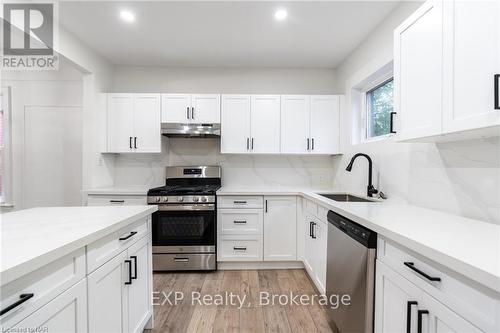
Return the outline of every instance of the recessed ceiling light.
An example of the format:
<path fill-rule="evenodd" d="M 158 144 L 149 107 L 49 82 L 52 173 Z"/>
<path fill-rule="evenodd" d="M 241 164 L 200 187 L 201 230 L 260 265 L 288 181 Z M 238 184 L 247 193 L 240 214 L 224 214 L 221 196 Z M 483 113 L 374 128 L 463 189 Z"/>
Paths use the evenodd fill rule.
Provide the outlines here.
<path fill-rule="evenodd" d="M 283 9 L 279 9 L 275 12 L 274 16 L 277 21 L 282 21 L 286 19 L 287 15 L 287 11 Z"/>
<path fill-rule="evenodd" d="M 120 13 L 120 15 L 121 19 L 128 23 L 131 23 L 135 21 L 135 15 L 131 12 L 127 10 L 122 10 Z"/>

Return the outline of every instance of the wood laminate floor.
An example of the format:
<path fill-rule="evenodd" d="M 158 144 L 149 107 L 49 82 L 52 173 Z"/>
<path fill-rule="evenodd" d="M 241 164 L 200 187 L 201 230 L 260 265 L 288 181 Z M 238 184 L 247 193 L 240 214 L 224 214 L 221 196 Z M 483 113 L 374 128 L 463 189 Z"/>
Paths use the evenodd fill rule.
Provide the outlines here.
<path fill-rule="evenodd" d="M 163 332 L 332 332 L 326 312 L 325 307 L 316 302 L 312 305 L 279 304 L 279 300 L 275 298 L 275 304 L 261 305 L 261 292 L 265 295 L 318 295 L 317 291 L 303 269 L 295 270 L 259 270 L 237 271 L 218 271 L 210 273 L 170 273 L 154 274 L 154 303 L 159 304 L 154 306 L 155 322 L 155 329 L 146 331 L 150 333 Z M 207 304 L 210 302 L 203 302 L 203 295 L 209 295 L 215 302 L 215 297 L 227 295 L 233 294 L 233 304 L 226 302 L 221 305 Z M 184 298 L 175 304 L 175 297 L 173 293 L 166 297 L 170 291 L 182 292 Z M 235 295 L 240 295 L 240 301 L 245 296 L 245 302 L 242 308 Z"/>

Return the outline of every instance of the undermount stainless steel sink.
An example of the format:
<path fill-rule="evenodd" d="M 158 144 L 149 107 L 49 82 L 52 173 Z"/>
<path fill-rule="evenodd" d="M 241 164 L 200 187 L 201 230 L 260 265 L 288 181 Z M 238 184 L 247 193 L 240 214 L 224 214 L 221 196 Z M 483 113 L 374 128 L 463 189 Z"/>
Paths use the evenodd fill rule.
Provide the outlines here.
<path fill-rule="evenodd" d="M 319 195 L 335 201 L 344 202 L 376 202 L 376 200 L 373 200 L 349 194 L 323 194 L 319 193 Z"/>

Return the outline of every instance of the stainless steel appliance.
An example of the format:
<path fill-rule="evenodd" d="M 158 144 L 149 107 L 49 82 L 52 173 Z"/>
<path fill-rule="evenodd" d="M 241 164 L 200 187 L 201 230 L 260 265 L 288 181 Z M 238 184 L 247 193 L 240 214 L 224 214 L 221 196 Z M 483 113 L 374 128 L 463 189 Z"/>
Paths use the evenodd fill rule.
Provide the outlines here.
<path fill-rule="evenodd" d="M 161 131 L 162 135 L 169 137 L 193 137 L 197 138 L 214 137 L 220 137 L 221 129 L 220 124 L 198 124 L 190 123 L 192 124 L 174 123 L 165 123 L 161 125 Z"/>
<path fill-rule="evenodd" d="M 374 310 L 374 299 L 375 265 L 377 237 L 376 233 L 332 211 L 328 211 L 328 236 L 326 292 L 328 296 L 335 295 L 350 295 L 350 305 L 341 305 L 336 309 L 329 308 L 329 315 L 340 333 L 363 332 L 373 332 Z"/>
<path fill-rule="evenodd" d="M 166 186 L 155 188 L 148 191 L 148 204 L 158 204 L 158 211 L 152 215 L 153 266 L 153 271 L 202 270 L 216 270 L 216 192 L 221 186 L 221 168 L 217 166 L 188 166 L 184 167 L 166 167 Z"/>

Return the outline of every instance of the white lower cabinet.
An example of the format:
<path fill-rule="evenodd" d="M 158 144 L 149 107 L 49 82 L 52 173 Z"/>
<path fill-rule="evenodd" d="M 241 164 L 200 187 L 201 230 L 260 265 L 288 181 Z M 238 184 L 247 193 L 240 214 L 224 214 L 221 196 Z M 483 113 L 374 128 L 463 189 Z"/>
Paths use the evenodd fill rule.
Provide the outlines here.
<path fill-rule="evenodd" d="M 31 332 L 40 331 L 38 332 L 82 333 L 87 332 L 87 280 L 84 279 L 79 282 L 33 313 L 14 326 L 8 331 L 15 332 Z"/>
<path fill-rule="evenodd" d="M 296 233 L 297 229 L 296 224 L 297 219 L 296 210 L 296 196 L 266 196 L 264 199 L 265 204 L 264 217 L 264 260 L 267 261 L 297 260 L 297 244 Z"/>
<path fill-rule="evenodd" d="M 304 265 L 309 275 L 320 292 L 321 293 L 325 293 L 326 277 L 327 253 L 327 233 L 328 235 L 327 223 L 310 214 L 306 213 L 305 215 L 303 229 L 305 233 L 304 252 Z"/>
<path fill-rule="evenodd" d="M 152 312 L 150 299 L 151 291 L 151 275 L 152 269 L 149 254 L 150 241 L 148 235 L 126 249 L 88 276 L 89 332 L 141 332 Z"/>
<path fill-rule="evenodd" d="M 466 332 L 468 333 L 483 332 L 446 306 L 429 295 L 421 289 L 382 262 L 377 259 L 376 266 L 375 333 L 418 332 L 443 333 L 446 332 Z"/>

